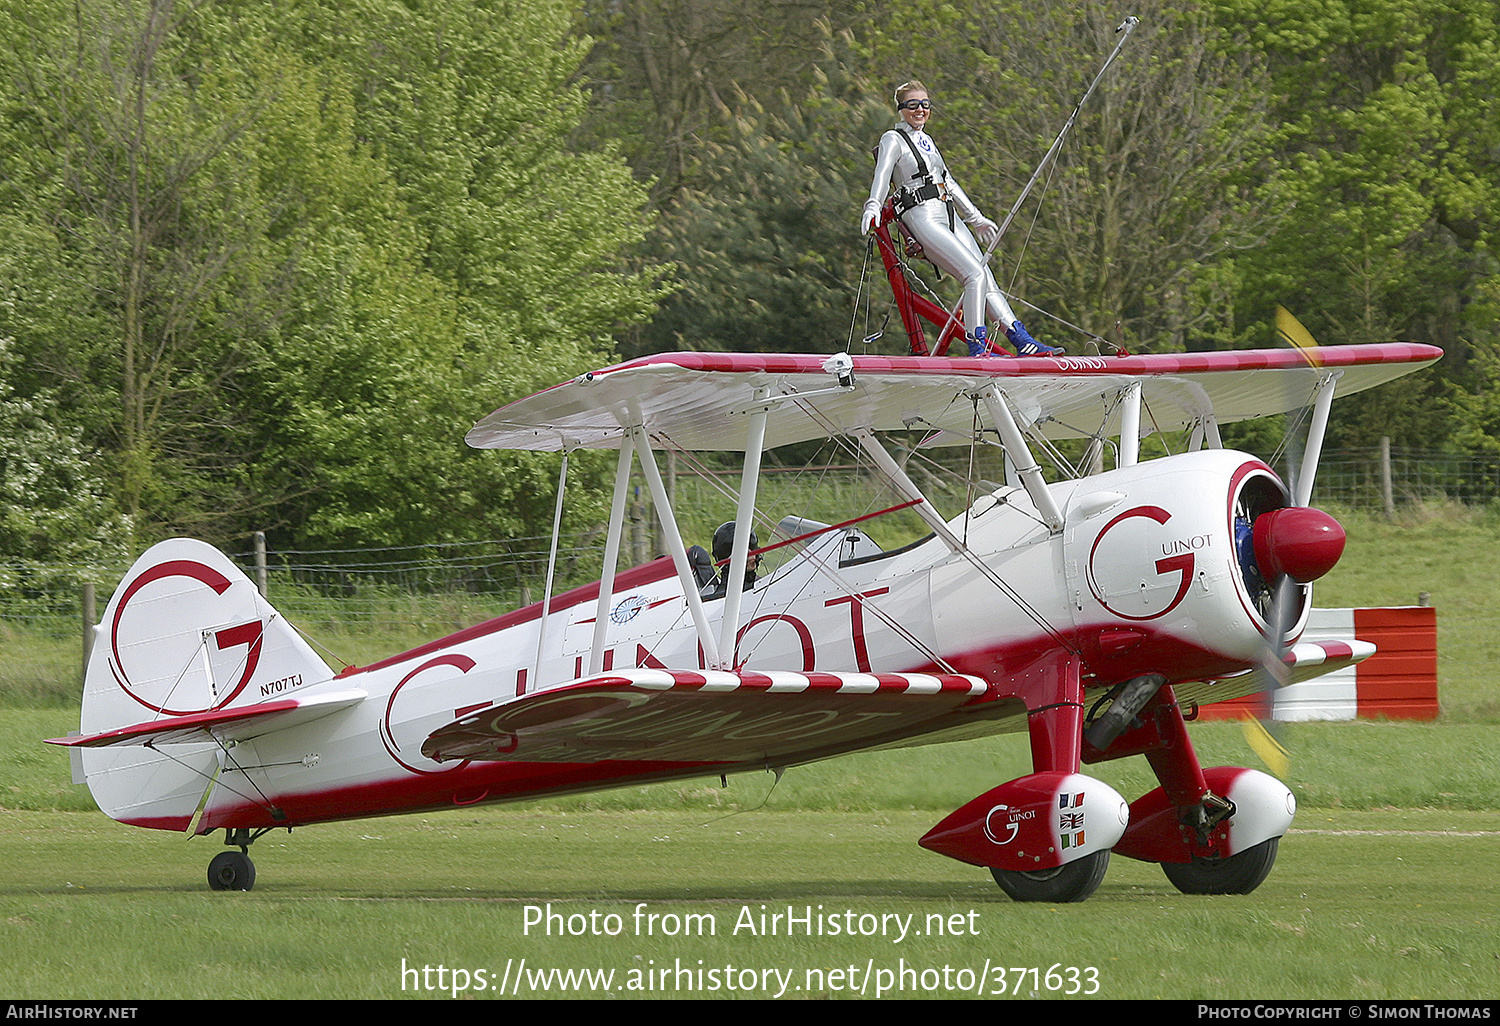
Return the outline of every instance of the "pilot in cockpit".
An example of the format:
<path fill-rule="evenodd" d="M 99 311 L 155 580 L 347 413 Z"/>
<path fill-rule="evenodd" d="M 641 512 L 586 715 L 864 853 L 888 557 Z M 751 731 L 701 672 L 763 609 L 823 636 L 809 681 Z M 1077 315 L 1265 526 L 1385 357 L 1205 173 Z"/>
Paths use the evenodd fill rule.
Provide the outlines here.
<path fill-rule="evenodd" d="M 713 551 L 711 561 L 701 546 L 692 546 L 687 553 L 701 588 L 701 597 L 706 600 L 725 597 L 727 586 L 724 578 L 727 573 L 732 552 L 735 524 L 731 521 L 718 526 L 713 537 Z M 754 550 L 759 547 L 757 534 L 752 530 L 749 540 L 750 553 L 747 560 L 742 590 L 750 590 L 755 582 L 761 557 Z"/>

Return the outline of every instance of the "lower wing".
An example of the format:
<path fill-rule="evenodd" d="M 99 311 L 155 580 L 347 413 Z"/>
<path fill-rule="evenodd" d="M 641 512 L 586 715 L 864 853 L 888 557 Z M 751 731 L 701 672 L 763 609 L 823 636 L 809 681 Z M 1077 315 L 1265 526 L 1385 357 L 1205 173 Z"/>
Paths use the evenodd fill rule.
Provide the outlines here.
<path fill-rule="evenodd" d="M 999 733 L 1025 725 L 1025 706 L 977 677 L 956 674 L 681 671 L 642 668 L 608 673 L 514 699 L 464 717 L 434 732 L 423 745 L 423 754 L 437 761 L 587 762 L 640 759 L 786 765 L 870 747 L 891 747 Z"/>

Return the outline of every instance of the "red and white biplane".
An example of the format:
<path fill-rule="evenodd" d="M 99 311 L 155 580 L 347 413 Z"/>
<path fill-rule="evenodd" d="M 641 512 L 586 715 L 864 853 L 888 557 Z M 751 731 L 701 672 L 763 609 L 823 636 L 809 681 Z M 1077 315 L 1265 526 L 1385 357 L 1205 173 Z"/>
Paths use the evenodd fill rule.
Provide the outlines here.
<path fill-rule="evenodd" d="M 109 602 L 88 667 L 79 735 L 66 738 L 101 809 L 124 824 L 202 834 L 223 829 L 227 846 L 208 869 L 213 888 L 248 889 L 255 878 L 247 847 L 264 832 L 327 821 L 546 796 L 641 782 L 790 767 L 855 751 L 1027 732 L 1034 772 L 980 794 L 920 839 L 926 848 L 984 868 L 1016 900 L 1081 901 L 1099 885 L 1111 852 L 1159 864 L 1184 892 L 1249 892 L 1265 878 L 1296 807 L 1289 788 L 1263 771 L 1200 765 L 1184 725 L 1196 706 L 1255 693 L 1270 679 L 1301 680 L 1367 658 L 1374 646 L 1359 641 L 1299 643 L 1312 581 L 1336 562 L 1345 538 L 1335 521 L 1307 505 L 1330 402 L 1431 364 L 1442 354 L 1428 345 L 1389 344 L 1202 354 L 998 359 L 682 353 L 647 357 L 583 375 L 495 411 L 467 435 L 472 446 L 547 451 L 618 450 L 618 470 L 600 580 L 377 663 L 335 673 L 225 555 L 195 540 L 164 541 L 141 556 Z M 757 517 L 762 454 L 776 447 L 835 435 L 853 441 L 931 534 L 888 552 L 870 538 L 871 517 L 833 524 Z M 743 452 L 733 549 L 719 579 L 745 582 L 753 529 L 781 562 L 745 587 L 716 588 L 680 535 L 656 459 L 663 450 Z M 941 514 L 890 449 L 901 439 L 1003 446 L 1007 478 L 952 515 Z M 1300 409 L 1312 416 L 1302 473 L 1291 488 L 1260 458 L 1220 446 L 1221 424 Z M 629 477 L 638 462 L 651 491 L 671 556 L 618 569 Z M 1083 766 L 1135 754 L 1145 756 L 1162 786 L 1129 802 Z M 1086 454 L 1048 482 L 1034 455 L 1067 438 Z M 1141 440 L 1155 430 L 1182 438 L 1178 453 L 1144 460 Z"/>

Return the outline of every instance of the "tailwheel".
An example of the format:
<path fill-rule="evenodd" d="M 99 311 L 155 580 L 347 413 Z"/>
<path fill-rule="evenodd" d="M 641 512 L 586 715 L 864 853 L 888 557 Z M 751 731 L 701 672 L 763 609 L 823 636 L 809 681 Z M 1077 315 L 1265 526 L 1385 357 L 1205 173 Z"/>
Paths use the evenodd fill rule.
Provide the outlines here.
<path fill-rule="evenodd" d="M 1102 849 L 1053 869 L 1030 871 L 1015 871 L 992 868 L 991 872 L 996 882 L 1014 901 L 1062 903 L 1083 901 L 1093 894 L 1102 881 L 1108 866 L 1110 850 Z"/>
<path fill-rule="evenodd" d="M 212 890 L 233 890 L 248 891 L 252 889 L 255 879 L 255 866 L 246 853 L 232 851 L 226 851 L 217 855 L 211 860 L 208 870 L 208 882 Z"/>
<path fill-rule="evenodd" d="M 1277 855 L 1279 838 L 1272 838 L 1242 852 L 1224 858 L 1196 858 L 1186 863 L 1160 863 L 1164 873 L 1178 890 L 1186 894 L 1248 894 L 1257 888 L 1266 878 L 1274 864 Z"/>

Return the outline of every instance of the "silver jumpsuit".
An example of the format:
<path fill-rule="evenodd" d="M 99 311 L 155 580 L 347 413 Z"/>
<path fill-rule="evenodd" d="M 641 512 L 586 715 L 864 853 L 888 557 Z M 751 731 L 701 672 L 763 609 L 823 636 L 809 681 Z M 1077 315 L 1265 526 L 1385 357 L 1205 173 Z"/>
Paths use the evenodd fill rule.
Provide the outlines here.
<path fill-rule="evenodd" d="M 862 230 L 868 232 L 878 223 L 879 213 L 892 186 L 916 189 L 927 183 L 910 148 L 898 133 L 907 134 L 927 165 L 927 174 L 940 193 L 911 207 L 901 215 L 902 222 L 924 250 L 928 261 L 963 282 L 965 327 L 971 339 L 984 338 L 976 329 L 984 325 L 986 310 L 1007 334 L 1018 318 L 999 289 L 970 227 L 988 243 L 999 227 L 983 215 L 954 179 L 929 134 L 901 122 L 880 138 L 871 190 L 863 210 Z M 947 201 L 951 201 L 960 221 L 953 221 Z"/>

